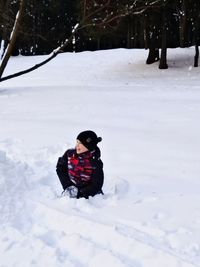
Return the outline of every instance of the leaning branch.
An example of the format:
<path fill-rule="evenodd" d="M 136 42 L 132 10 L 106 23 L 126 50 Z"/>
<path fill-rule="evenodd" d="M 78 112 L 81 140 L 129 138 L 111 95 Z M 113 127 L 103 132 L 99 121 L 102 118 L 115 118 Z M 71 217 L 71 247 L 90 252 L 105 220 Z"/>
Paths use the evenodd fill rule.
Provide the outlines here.
<path fill-rule="evenodd" d="M 36 69 L 37 69 L 50 61 L 54 58 L 59 54 L 63 52 L 67 46 L 72 40 L 74 36 L 78 31 L 82 29 L 93 25 L 94 26 L 100 26 L 103 24 L 109 24 L 110 22 L 128 15 L 137 15 L 142 13 L 148 9 L 154 7 L 159 7 L 163 1 L 159 0 L 154 0 L 150 2 L 146 5 L 138 7 L 132 5 L 128 11 L 126 8 L 122 10 L 117 14 L 113 14 L 112 12 L 112 16 L 107 16 L 103 21 L 96 23 L 86 23 L 87 20 L 92 21 L 92 17 L 102 10 L 110 4 L 110 0 L 107 0 L 107 1 L 104 6 L 101 6 L 94 11 L 87 15 L 86 16 L 86 11 L 84 11 L 84 18 L 83 19 L 80 23 L 75 26 L 69 39 L 66 39 L 63 45 L 62 45 L 52 52 L 50 56 L 48 58 L 32 67 L 27 69 L 7 76 L 0 78 L 0 82 L 2 82 L 9 79 L 17 77 L 30 72 Z M 170 0 L 164 0 L 165 4 Z M 84 10 L 85 10 L 86 7 L 84 5 Z M 83 3 L 86 4 L 86 1 Z"/>
<path fill-rule="evenodd" d="M 50 61 L 54 58 L 59 54 L 64 52 L 64 50 L 68 44 L 72 41 L 74 35 L 78 29 L 78 25 L 77 27 L 73 29 L 73 33 L 70 37 L 70 38 L 65 40 L 64 44 L 59 47 L 52 52 L 48 58 L 32 67 L 22 71 L 20 71 L 16 73 L 0 78 L 0 82 L 2 82 L 6 80 L 20 76 L 24 74 L 26 74 L 34 70 L 35 70 L 44 65 Z"/>

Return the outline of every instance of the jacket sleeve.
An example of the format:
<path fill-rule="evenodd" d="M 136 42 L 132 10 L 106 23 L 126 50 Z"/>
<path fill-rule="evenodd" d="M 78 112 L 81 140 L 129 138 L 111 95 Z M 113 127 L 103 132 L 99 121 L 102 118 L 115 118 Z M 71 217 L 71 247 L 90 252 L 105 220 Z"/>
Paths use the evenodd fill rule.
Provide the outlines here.
<path fill-rule="evenodd" d="M 104 178 L 103 165 L 102 161 L 99 161 L 93 173 L 91 178 L 91 182 L 87 185 L 79 189 L 78 195 L 77 197 L 79 198 L 81 197 L 88 198 L 89 196 L 93 196 L 101 192 L 102 186 L 103 186 Z"/>
<path fill-rule="evenodd" d="M 69 178 L 68 171 L 68 164 L 67 159 L 68 161 L 67 150 L 64 155 L 61 157 L 59 157 L 57 163 L 56 167 L 56 171 L 61 183 L 64 190 L 68 187 L 73 184 Z"/>

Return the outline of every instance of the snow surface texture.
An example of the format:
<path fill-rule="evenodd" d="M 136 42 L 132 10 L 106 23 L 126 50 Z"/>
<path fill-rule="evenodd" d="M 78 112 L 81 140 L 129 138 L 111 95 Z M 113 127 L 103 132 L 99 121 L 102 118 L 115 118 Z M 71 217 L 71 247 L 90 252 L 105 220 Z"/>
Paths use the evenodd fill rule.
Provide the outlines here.
<path fill-rule="evenodd" d="M 172 49 L 168 51 L 169 70 L 158 70 L 157 63 L 149 66 L 145 65 L 147 50 L 126 50 L 122 49 L 105 51 L 62 54 L 45 66 L 27 75 L 0 84 L 0 255 L 0 267 L 64 267 L 185 267 L 200 266 L 200 140 L 200 88 L 199 84 L 200 68 L 192 68 L 194 49 Z M 105 173 L 104 196 L 97 196 L 88 200 L 78 199 L 59 198 L 62 189 L 55 172 L 55 167 L 58 156 L 62 155 L 67 148 L 74 146 L 76 137 L 79 132 L 88 129 L 94 130 L 104 139 L 100 144 Z M 45 57 L 13 57 L 8 66 L 7 74 L 23 69 L 40 61 Z"/>

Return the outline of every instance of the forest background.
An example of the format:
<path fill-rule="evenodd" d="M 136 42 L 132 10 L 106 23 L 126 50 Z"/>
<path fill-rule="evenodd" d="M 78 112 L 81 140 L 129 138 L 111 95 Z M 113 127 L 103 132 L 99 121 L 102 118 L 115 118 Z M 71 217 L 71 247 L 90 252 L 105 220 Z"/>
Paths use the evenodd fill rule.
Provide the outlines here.
<path fill-rule="evenodd" d="M 164 69 L 168 67 L 167 62 L 167 48 L 184 47 L 195 46 L 195 51 L 194 66 L 198 66 L 200 35 L 200 0 L 151 0 L 147 1 L 141 0 L 78 0 L 0 0 L 0 55 L 2 58 L 10 41 L 12 31 L 18 15 L 19 8 L 23 3 L 23 11 L 21 15 L 20 25 L 12 51 L 12 55 L 44 55 L 50 53 L 67 41 L 67 45 L 62 48 L 62 52 L 71 52 L 92 51 L 105 49 L 124 48 L 142 48 L 149 49 L 148 57 L 145 63 L 150 64 L 160 59 L 159 68 Z M 161 55 L 159 55 L 159 49 L 161 49 Z"/>

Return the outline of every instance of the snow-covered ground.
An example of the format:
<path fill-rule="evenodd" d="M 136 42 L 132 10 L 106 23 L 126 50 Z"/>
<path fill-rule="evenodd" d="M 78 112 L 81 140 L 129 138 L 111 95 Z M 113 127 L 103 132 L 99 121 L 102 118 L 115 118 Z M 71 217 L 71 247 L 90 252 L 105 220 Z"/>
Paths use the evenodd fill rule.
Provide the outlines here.
<path fill-rule="evenodd" d="M 145 65 L 147 51 L 121 49 L 104 51 L 62 54 L 48 64 L 33 72 L 15 79 L 0 83 L 0 267 L 64 267 L 189 267 L 200 266 L 200 103 L 200 68 L 193 68 L 194 47 L 187 49 L 172 49 L 168 51 L 169 70 L 158 70 L 157 63 L 149 66 Z M 78 199 L 58 198 L 62 190 L 55 172 L 55 167 L 58 156 L 62 155 L 67 148 L 74 146 L 76 137 L 79 132 L 88 129 L 94 130 L 104 139 L 100 144 L 105 173 L 104 196 L 97 196 L 88 200 Z M 13 57 L 5 73 L 9 74 L 39 62 L 45 57 Z"/>

